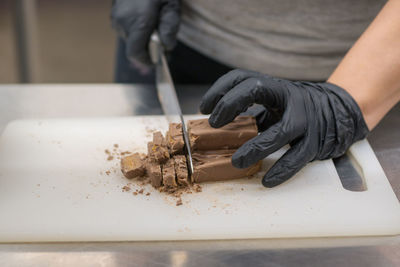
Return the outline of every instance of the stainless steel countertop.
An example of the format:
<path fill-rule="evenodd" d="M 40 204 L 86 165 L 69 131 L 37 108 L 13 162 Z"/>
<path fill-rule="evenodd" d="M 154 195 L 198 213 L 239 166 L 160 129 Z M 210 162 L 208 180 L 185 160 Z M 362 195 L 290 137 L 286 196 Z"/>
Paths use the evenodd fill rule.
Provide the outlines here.
<path fill-rule="evenodd" d="M 149 242 L 60 243 L 0 244 L 0 266 L 52 266 L 56 265 L 71 266 L 226 266 L 389 266 L 400 266 L 400 236 L 386 237 L 274 239 L 209 241 Z M 154 88 L 140 85 L 90 84 L 41 84 L 37 85 L 0 85 L 0 134 L 11 120 L 33 118 L 91 117 L 104 117 L 158 114 L 162 112 Z M 399 200 L 400 198 L 400 105 L 398 104 L 383 120 L 368 138 Z M 177 87 L 183 112 L 187 114 L 196 113 L 199 101 L 206 88 L 193 86 Z"/>

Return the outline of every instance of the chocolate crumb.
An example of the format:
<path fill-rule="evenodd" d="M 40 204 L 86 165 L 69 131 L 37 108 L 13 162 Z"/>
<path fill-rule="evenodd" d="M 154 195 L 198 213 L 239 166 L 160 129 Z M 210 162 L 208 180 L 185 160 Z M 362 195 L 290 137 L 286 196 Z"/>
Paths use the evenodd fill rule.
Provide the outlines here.
<path fill-rule="evenodd" d="M 109 161 L 113 160 L 114 157 L 111 155 L 109 156 L 108 156 L 107 160 Z"/>
<path fill-rule="evenodd" d="M 137 192 L 140 194 L 143 194 L 144 190 L 145 189 L 141 189 Z"/>
<path fill-rule="evenodd" d="M 176 203 L 176 206 L 179 206 L 183 204 L 182 199 L 178 199 Z"/>
<path fill-rule="evenodd" d="M 128 186 L 124 186 L 122 189 L 123 192 L 126 192 L 131 190 L 132 189 Z"/>
<path fill-rule="evenodd" d="M 138 193 L 137 192 L 133 192 L 133 195 L 137 195 Z"/>
<path fill-rule="evenodd" d="M 146 193 L 146 196 L 149 196 L 150 194 L 150 192 Z"/>
<path fill-rule="evenodd" d="M 118 148 L 120 146 L 117 144 L 112 145 L 116 148 Z"/>
<path fill-rule="evenodd" d="M 110 154 L 110 152 L 107 148 L 105 151 L 106 154 Z"/>
<path fill-rule="evenodd" d="M 107 175 L 110 175 L 111 172 L 109 170 L 105 172 Z"/>
<path fill-rule="evenodd" d="M 199 184 L 195 184 L 193 187 L 193 189 L 197 192 L 202 192 L 202 188 Z"/>

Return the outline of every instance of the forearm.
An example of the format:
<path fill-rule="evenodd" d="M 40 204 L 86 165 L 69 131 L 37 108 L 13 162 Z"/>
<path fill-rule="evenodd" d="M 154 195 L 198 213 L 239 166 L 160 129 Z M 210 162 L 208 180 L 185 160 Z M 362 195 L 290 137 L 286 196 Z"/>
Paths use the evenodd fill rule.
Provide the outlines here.
<path fill-rule="evenodd" d="M 381 11 L 368 28 L 349 51 L 327 81 L 337 85 L 348 91 L 356 101 L 360 107 L 366 122 L 371 131 L 384 116 L 400 99 L 400 0 L 390 0 Z"/>

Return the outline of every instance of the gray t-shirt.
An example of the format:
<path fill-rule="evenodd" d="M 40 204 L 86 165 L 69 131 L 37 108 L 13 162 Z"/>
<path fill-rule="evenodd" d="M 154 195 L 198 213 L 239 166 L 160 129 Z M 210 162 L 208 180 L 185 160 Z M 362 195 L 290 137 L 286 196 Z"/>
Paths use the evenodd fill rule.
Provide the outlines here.
<path fill-rule="evenodd" d="M 386 1 L 380 0 L 344 0 L 340 1 L 318 0 L 182 0 L 182 22 L 178 37 L 183 42 L 194 49 L 229 66 L 254 70 L 274 76 L 290 79 L 322 81 L 326 80 L 348 50 L 375 17 Z"/>

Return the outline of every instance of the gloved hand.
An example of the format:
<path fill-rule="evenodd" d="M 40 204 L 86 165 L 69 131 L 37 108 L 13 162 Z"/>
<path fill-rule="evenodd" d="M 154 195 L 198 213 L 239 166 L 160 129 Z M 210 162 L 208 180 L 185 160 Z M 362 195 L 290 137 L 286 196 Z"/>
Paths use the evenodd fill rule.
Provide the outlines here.
<path fill-rule="evenodd" d="M 148 50 L 148 45 L 152 32 L 157 29 L 161 42 L 167 51 L 173 49 L 177 42 L 176 37 L 179 28 L 180 16 L 180 5 L 179 0 L 114 0 L 111 15 L 113 27 L 126 42 L 126 55 L 131 62 L 139 62 L 146 65 L 151 65 L 151 59 Z"/>
<path fill-rule="evenodd" d="M 343 89 L 335 85 L 328 83 L 294 82 L 244 70 L 233 70 L 217 80 L 204 96 L 200 106 L 200 111 L 205 114 L 211 113 L 209 120 L 210 126 L 218 128 L 232 121 L 236 116 L 245 111 L 254 103 L 264 105 L 263 111 L 258 109 L 257 122 L 261 133 L 244 144 L 235 152 L 232 158 L 232 164 L 239 168 L 245 168 L 268 156 L 287 144 L 291 145 L 290 149 L 277 161 L 265 175 L 262 182 L 265 187 L 273 187 L 286 181 L 296 173 L 309 162 L 316 160 L 322 160 L 341 156 L 355 142 L 366 137 L 369 131 L 358 106 L 354 99 Z"/>

